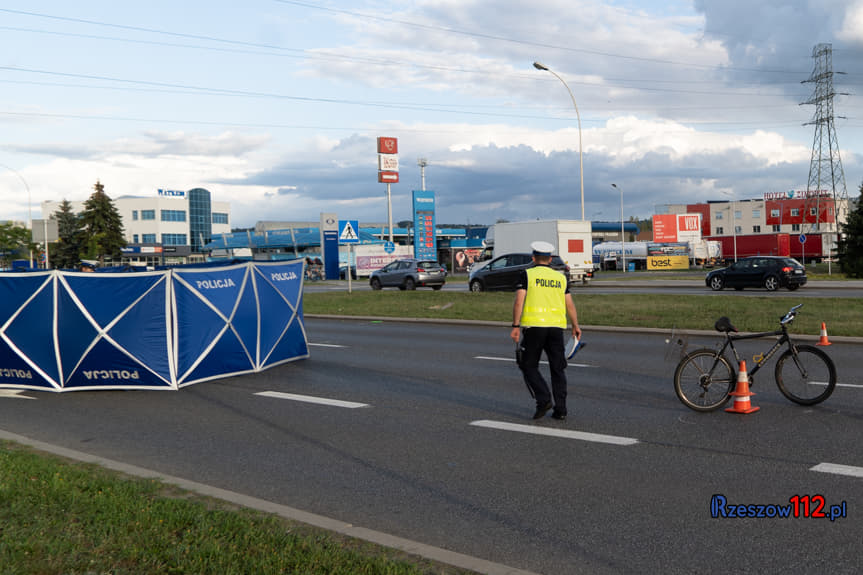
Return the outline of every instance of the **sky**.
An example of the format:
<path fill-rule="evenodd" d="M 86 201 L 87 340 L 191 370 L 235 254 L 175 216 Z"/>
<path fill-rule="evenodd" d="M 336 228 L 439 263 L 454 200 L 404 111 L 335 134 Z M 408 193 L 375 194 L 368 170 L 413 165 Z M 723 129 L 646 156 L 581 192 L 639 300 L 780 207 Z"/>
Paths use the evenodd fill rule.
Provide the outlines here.
<path fill-rule="evenodd" d="M 857 197 L 863 184 L 863 0 L 531 0 L 208 0 L 153 0 L 146 2 L 3 0 L 0 13 L 0 221 L 40 219 L 42 201 L 85 200 L 100 180 L 109 196 L 155 196 L 158 189 L 208 188 L 214 201 L 230 201 L 234 228 L 253 227 L 257 221 L 318 221 L 323 211 L 367 225 L 387 222 L 387 186 L 377 180 L 376 137 L 398 137 L 400 182 L 391 185 L 393 221 L 411 220 L 411 191 L 423 188 L 419 159 L 425 159 L 425 188 L 435 192 L 438 224 L 485 225 L 495 221 L 583 217 L 596 221 L 648 219 L 660 205 L 763 197 L 764 193 L 806 189 L 816 136 L 814 95 L 815 45 L 832 45 L 834 127 L 849 197 Z M 535 69 L 537 60 L 551 71 Z"/>

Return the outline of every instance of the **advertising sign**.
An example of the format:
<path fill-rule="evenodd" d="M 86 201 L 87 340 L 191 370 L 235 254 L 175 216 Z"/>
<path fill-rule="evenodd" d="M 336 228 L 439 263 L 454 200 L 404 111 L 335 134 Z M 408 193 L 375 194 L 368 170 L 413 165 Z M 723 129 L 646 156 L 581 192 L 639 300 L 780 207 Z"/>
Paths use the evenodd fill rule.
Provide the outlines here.
<path fill-rule="evenodd" d="M 653 242 L 677 242 L 677 214 L 662 214 L 653 216 Z"/>
<path fill-rule="evenodd" d="M 389 137 L 377 137 L 377 152 L 380 154 L 398 154 L 398 149 L 397 138 Z"/>
<path fill-rule="evenodd" d="M 158 189 L 158 196 L 163 197 L 179 198 L 181 199 L 185 198 L 185 191 L 176 190 Z"/>
<path fill-rule="evenodd" d="M 434 192 L 427 190 L 423 191 L 413 190 L 414 232 L 414 258 L 437 260 L 437 255 L 435 231 L 435 207 Z"/>
<path fill-rule="evenodd" d="M 653 216 L 653 241 L 658 243 L 667 242 L 680 242 L 697 241 L 701 239 L 701 214 L 662 214 Z"/>
<path fill-rule="evenodd" d="M 382 171 L 399 172 L 399 162 L 397 154 L 378 154 L 378 169 Z"/>
<path fill-rule="evenodd" d="M 388 172 L 378 171 L 378 179 L 379 183 L 399 183 L 399 172 Z"/>

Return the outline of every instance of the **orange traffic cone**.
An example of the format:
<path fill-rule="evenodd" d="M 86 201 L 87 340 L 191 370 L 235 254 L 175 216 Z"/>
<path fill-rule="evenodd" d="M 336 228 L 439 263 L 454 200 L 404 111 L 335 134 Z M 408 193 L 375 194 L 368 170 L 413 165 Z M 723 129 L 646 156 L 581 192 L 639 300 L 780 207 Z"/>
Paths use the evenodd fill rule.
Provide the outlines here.
<path fill-rule="evenodd" d="M 820 337 L 820 341 L 815 345 L 822 346 L 828 346 L 832 344 L 829 342 L 826 329 L 826 325 L 823 321 L 821 324 Z"/>
<path fill-rule="evenodd" d="M 751 406 L 749 397 L 754 394 L 750 392 L 748 378 L 745 361 L 740 361 L 737 385 L 734 392 L 729 395 L 734 397 L 734 406 L 726 409 L 727 412 L 734 413 L 748 414 L 759 410 L 761 408 Z"/>

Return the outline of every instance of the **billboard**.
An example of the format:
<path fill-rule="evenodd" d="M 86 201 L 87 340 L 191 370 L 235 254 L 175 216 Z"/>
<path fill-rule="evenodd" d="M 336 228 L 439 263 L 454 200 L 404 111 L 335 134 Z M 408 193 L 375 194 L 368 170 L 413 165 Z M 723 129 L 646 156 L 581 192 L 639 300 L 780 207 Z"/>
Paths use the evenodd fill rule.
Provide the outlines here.
<path fill-rule="evenodd" d="M 688 213 L 686 214 L 662 214 L 653 216 L 653 241 L 657 243 L 667 243 L 697 241 L 701 240 L 701 214 L 696 213 L 694 214 Z"/>

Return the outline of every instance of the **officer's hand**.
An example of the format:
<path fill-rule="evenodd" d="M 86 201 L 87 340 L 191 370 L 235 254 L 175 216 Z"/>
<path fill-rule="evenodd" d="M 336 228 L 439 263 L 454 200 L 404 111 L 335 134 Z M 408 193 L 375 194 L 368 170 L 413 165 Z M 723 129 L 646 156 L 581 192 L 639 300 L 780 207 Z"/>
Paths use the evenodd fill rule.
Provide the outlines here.
<path fill-rule="evenodd" d="M 510 337 L 515 343 L 519 343 L 521 333 L 520 332 L 520 328 L 516 327 L 513 327 L 511 331 Z"/>
<path fill-rule="evenodd" d="M 581 328 L 577 325 L 573 325 L 572 331 L 573 337 L 580 340 L 581 338 L 582 332 Z"/>

